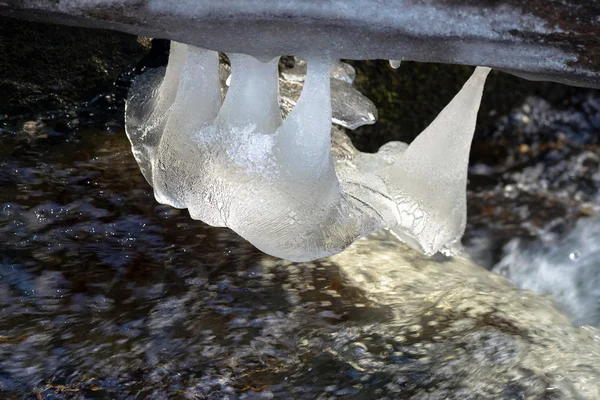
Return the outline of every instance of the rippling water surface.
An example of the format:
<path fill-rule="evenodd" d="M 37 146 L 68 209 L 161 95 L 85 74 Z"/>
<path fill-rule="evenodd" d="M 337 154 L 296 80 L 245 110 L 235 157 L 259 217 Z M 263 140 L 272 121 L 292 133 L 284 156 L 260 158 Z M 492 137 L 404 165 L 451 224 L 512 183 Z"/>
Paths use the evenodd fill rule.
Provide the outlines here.
<path fill-rule="evenodd" d="M 516 289 L 503 278 L 492 274 L 463 259 L 426 258 L 383 235 L 359 242 L 342 254 L 313 263 L 291 264 L 263 255 L 227 229 L 212 228 L 190 219 L 186 212 L 158 205 L 137 167 L 124 132 L 91 130 L 55 137 L 52 130 L 4 135 L 0 137 L 0 391 L 5 398 L 232 398 L 389 398 L 441 399 L 494 398 L 600 398 L 600 346 L 593 330 L 573 328 L 548 300 Z"/>

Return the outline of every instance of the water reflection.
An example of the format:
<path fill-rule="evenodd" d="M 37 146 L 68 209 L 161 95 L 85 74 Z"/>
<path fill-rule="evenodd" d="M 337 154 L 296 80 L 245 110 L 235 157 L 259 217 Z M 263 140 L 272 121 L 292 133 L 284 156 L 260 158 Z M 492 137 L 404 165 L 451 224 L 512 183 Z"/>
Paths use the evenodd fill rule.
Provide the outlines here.
<path fill-rule="evenodd" d="M 208 227 L 189 218 L 186 212 L 157 205 L 131 154 L 125 134 L 87 131 L 59 141 L 4 136 L 0 143 L 0 389 L 9 398 L 128 398 L 132 396 L 155 398 L 341 398 L 408 398 L 431 399 L 462 398 L 600 398 L 600 348 L 593 331 L 573 328 L 547 301 L 514 288 L 503 279 L 460 259 L 427 259 L 383 235 L 359 242 L 343 253 L 318 262 L 293 264 L 265 256 L 228 230 Z"/>

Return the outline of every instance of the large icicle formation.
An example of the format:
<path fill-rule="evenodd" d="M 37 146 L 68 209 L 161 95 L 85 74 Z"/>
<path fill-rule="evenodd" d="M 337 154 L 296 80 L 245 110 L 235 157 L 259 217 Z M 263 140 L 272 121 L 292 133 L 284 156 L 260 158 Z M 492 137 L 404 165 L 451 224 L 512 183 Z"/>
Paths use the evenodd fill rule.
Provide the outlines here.
<path fill-rule="evenodd" d="M 294 261 L 312 260 L 339 252 L 359 237 L 386 227 L 399 237 L 428 254 L 447 249 L 463 235 L 466 217 L 466 182 L 468 155 L 484 84 L 489 68 L 478 68 L 459 93 L 426 130 L 409 145 L 398 142 L 387 143 L 375 154 L 363 154 L 354 149 L 346 137 L 333 137 L 338 146 L 332 157 L 331 140 L 330 60 L 326 58 L 308 58 L 306 79 L 300 100 L 283 122 L 278 105 L 278 59 L 263 63 L 248 55 L 231 54 L 231 85 L 223 102 L 221 96 L 218 72 L 218 53 L 173 42 L 169 64 L 162 80 L 143 77 L 135 84 L 127 105 L 126 126 L 135 156 L 145 177 L 153 187 L 156 199 L 177 208 L 188 208 L 191 216 L 212 225 L 229 227 L 266 253 Z"/>

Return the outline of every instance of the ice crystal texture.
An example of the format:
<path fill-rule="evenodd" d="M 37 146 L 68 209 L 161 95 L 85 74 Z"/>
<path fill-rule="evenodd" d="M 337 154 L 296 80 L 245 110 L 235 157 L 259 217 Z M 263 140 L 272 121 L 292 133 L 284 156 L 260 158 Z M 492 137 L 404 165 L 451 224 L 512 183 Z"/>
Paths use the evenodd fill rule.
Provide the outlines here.
<path fill-rule="evenodd" d="M 466 179 L 469 150 L 484 84 L 489 68 L 478 68 L 459 93 L 427 129 L 409 145 L 398 142 L 387 143 L 375 154 L 359 153 L 341 132 L 335 131 L 332 153 L 330 81 L 332 61 L 325 57 L 306 58 L 307 72 L 301 96 L 286 120 L 282 119 L 278 101 L 278 59 L 262 62 L 248 55 L 230 54 L 231 68 L 230 86 L 223 101 L 219 79 L 218 53 L 173 42 L 169 64 L 162 80 L 141 77 L 132 89 L 126 112 L 126 126 L 135 156 L 158 201 L 179 208 L 188 208 L 191 216 L 212 225 L 229 227 L 264 252 L 293 261 L 311 260 L 340 252 L 359 237 L 386 227 L 403 240 L 427 254 L 446 249 L 463 235 L 466 217 Z"/>

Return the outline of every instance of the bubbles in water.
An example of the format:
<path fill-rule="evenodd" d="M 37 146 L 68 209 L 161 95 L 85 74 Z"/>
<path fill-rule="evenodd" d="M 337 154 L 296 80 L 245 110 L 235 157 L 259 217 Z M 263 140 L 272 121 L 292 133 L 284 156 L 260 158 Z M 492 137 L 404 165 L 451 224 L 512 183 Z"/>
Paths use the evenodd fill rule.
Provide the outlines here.
<path fill-rule="evenodd" d="M 540 294 L 551 295 L 562 309 L 569 315 L 575 324 L 600 326 L 600 220 L 596 218 L 580 219 L 575 228 L 565 237 L 542 238 L 526 247 L 517 239 L 511 241 L 505 248 L 505 254 L 501 261 L 492 270 L 510 279 L 520 288 L 534 291 Z"/>
<path fill-rule="evenodd" d="M 574 262 L 579 260 L 581 256 L 580 252 L 577 249 L 569 254 L 569 259 Z"/>

